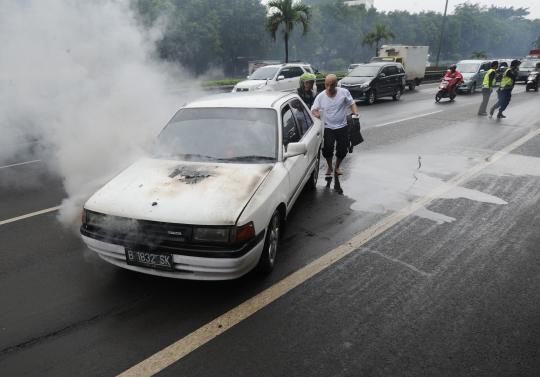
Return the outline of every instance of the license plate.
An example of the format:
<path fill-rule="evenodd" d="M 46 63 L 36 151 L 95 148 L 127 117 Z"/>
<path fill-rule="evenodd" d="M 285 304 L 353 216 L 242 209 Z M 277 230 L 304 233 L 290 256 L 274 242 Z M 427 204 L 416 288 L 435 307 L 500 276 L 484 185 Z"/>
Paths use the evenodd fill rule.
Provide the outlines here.
<path fill-rule="evenodd" d="M 125 249 L 126 258 L 126 262 L 131 265 L 154 268 L 155 269 L 169 270 L 170 271 L 174 270 L 173 261 L 173 256 L 169 253 L 140 251 Z"/>

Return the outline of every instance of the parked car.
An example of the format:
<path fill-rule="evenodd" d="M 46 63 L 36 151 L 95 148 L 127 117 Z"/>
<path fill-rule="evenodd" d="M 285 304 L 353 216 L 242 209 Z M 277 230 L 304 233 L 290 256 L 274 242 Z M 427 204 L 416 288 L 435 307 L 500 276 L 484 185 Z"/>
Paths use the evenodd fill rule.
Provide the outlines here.
<path fill-rule="evenodd" d="M 401 64 L 389 62 L 376 62 L 374 63 L 362 64 L 355 68 L 346 76 L 338 82 L 338 86 L 348 89 L 354 99 L 359 101 L 362 100 L 368 104 L 372 104 L 379 98 L 388 96 L 398 101 L 405 87 L 405 72 Z"/>
<path fill-rule="evenodd" d="M 313 117 L 298 95 L 278 92 L 263 92 L 250 94 L 224 94 L 203 98 L 180 109 L 160 133 L 153 156 L 134 163 L 95 193 L 84 205 L 80 232 L 86 245 L 106 261 L 117 266 L 147 274 L 177 278 L 203 280 L 236 279 L 256 267 L 262 272 L 269 273 L 274 265 L 284 224 L 291 209 L 304 187 L 315 188 L 318 176 L 323 127 L 320 121 Z"/>
<path fill-rule="evenodd" d="M 527 59 L 522 61 L 521 65 L 519 67 L 518 75 L 516 81 L 522 81 L 526 82 L 529 76 L 530 72 L 535 70 L 536 65 L 540 60 L 538 59 Z"/>
<path fill-rule="evenodd" d="M 463 76 L 464 82 L 457 87 L 457 92 L 462 93 L 467 93 L 471 94 L 482 88 L 484 75 L 490 68 L 491 61 L 483 60 L 462 60 L 457 63 L 457 69 Z"/>
<path fill-rule="evenodd" d="M 428 46 L 387 45 L 384 45 L 380 47 L 378 56 L 371 59 L 370 62 L 383 61 L 393 61 L 401 64 L 405 70 L 406 74 L 405 76 L 406 84 L 409 88 L 409 90 L 414 90 L 423 80 L 425 76 L 426 64 L 429 48 Z"/>
<path fill-rule="evenodd" d="M 251 76 L 247 76 L 248 80 L 242 81 L 235 85 L 232 91 L 235 92 L 260 91 L 292 91 L 299 87 L 299 79 L 302 74 L 307 73 L 315 73 L 315 71 L 309 64 L 299 63 L 287 63 L 289 64 L 269 65 L 256 69 Z"/>

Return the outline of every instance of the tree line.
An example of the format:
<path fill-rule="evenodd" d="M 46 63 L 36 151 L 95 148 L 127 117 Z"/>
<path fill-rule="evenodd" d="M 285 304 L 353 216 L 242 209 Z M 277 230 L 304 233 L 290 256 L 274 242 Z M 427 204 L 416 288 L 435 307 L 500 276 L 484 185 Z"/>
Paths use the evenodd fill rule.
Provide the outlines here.
<path fill-rule="evenodd" d="M 349 63 L 366 61 L 375 54 L 374 46 L 382 42 L 376 40 L 377 28 L 385 27 L 383 42 L 413 45 L 429 45 L 432 59 L 436 56 L 443 14 L 434 12 L 410 13 L 406 11 L 381 12 L 373 8 L 367 9 L 363 6 L 348 7 L 339 0 L 287 1 L 302 9 L 309 7 L 307 19 L 303 17 L 295 28 L 284 22 L 266 7 L 281 1 L 269 1 L 266 6 L 258 0 L 132 0 L 132 6 L 140 22 L 146 27 L 162 25 L 162 36 L 156 42 L 160 58 L 179 63 L 196 74 L 202 74 L 214 68 L 223 69 L 227 76 L 242 76 L 247 66 L 247 60 L 267 59 L 284 61 L 287 53 L 289 60 L 303 60 L 325 70 L 343 70 Z M 472 57 L 485 56 L 490 58 L 523 56 L 533 47 L 540 47 L 540 19 L 532 20 L 526 18 L 528 11 L 524 8 L 502 7 L 483 7 L 477 4 L 463 3 L 455 7 L 453 14 L 448 15 L 442 44 L 441 61 L 446 63 Z M 286 39 L 283 33 L 284 29 L 288 31 Z"/>

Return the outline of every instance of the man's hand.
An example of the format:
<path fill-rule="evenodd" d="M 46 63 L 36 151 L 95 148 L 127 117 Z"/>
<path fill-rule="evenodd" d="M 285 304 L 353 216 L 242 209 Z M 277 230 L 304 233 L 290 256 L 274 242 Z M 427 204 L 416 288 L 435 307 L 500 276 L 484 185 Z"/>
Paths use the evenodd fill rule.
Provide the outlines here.
<path fill-rule="evenodd" d="M 312 113 L 315 117 L 320 119 L 320 110 L 318 109 L 314 109 L 311 111 Z"/>

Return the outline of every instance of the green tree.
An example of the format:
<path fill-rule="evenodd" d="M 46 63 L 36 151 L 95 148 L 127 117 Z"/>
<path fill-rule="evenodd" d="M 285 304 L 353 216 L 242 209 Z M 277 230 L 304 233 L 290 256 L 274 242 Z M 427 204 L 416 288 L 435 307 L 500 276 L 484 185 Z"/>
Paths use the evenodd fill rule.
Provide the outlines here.
<path fill-rule="evenodd" d="M 387 26 L 383 24 L 375 24 L 375 30 L 365 35 L 363 40 L 363 44 L 372 47 L 375 45 L 376 56 L 378 56 L 380 43 L 384 40 L 390 40 L 395 38 L 395 36 L 391 30 Z"/>
<path fill-rule="evenodd" d="M 540 49 L 540 33 L 537 38 L 532 44 L 533 48 L 538 49 Z"/>
<path fill-rule="evenodd" d="M 270 0 L 267 5 L 270 14 L 267 20 L 267 27 L 274 41 L 276 40 L 276 35 L 279 28 L 283 25 L 283 34 L 285 46 L 285 62 L 288 62 L 289 46 L 289 38 L 294 29 L 295 24 L 301 24 L 303 31 L 303 35 L 307 34 L 310 20 L 310 7 L 300 2 L 296 2 L 293 0 Z"/>
<path fill-rule="evenodd" d="M 471 59 L 487 59 L 488 57 L 485 51 L 476 50 L 478 51 L 473 51 L 473 53 L 471 55 Z"/>

